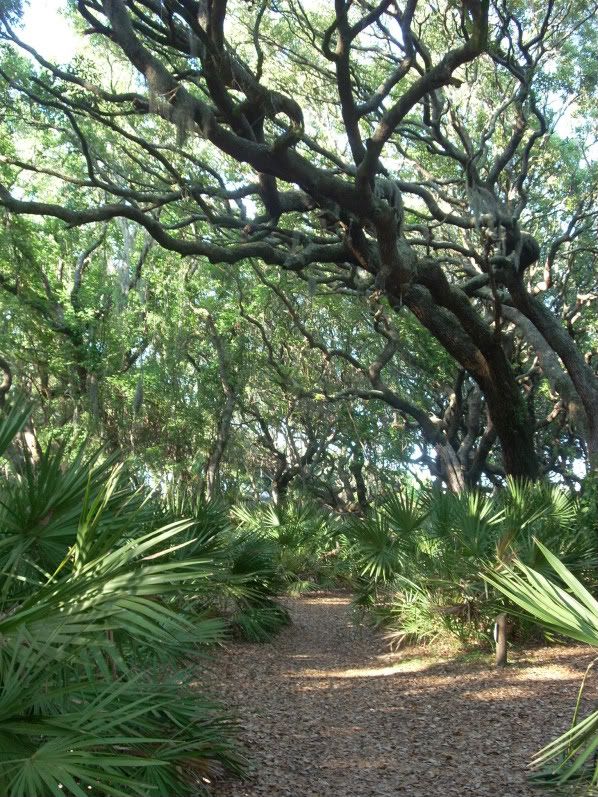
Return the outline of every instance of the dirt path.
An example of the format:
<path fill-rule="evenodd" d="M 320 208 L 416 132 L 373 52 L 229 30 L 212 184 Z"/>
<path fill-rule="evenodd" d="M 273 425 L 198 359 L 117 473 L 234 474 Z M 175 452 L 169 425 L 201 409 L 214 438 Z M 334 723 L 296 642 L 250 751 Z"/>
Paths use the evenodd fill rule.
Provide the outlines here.
<path fill-rule="evenodd" d="M 379 637 L 351 625 L 347 598 L 330 595 L 306 597 L 288 602 L 294 623 L 271 645 L 234 645 L 214 662 L 207 680 L 223 701 L 240 712 L 244 726 L 243 740 L 255 765 L 255 774 L 248 782 L 222 782 L 215 787 L 217 797 L 383 797 L 387 795 L 485 797 L 538 797 L 538 792 L 526 785 L 525 768 L 531 754 L 567 726 L 582 671 L 593 655 L 584 648 L 546 648 L 532 652 L 502 672 L 489 669 L 486 663 L 463 663 L 424 658 L 408 653 L 387 655 Z"/>

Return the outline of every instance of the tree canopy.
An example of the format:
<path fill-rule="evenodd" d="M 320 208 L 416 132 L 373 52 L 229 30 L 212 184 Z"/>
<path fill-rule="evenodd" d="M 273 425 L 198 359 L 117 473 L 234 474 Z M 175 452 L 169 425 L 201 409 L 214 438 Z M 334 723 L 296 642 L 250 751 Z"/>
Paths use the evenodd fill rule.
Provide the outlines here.
<path fill-rule="evenodd" d="M 4 3 L 1 19 L 0 252 L 2 398 L 13 382 L 36 399 L 30 440 L 59 427 L 131 451 L 146 472 L 201 479 L 205 491 L 265 489 L 279 500 L 293 482 L 333 506 L 366 504 L 369 492 L 399 479 L 406 467 L 416 479 L 428 473 L 453 489 L 546 474 L 572 484 L 584 468 L 598 469 L 597 217 L 595 5 L 567 1 L 367 2 L 228 2 L 221 0 L 81 0 L 64 4 L 65 13 L 87 44 L 69 63 L 52 63 L 31 47 L 19 26 L 22 8 Z"/>

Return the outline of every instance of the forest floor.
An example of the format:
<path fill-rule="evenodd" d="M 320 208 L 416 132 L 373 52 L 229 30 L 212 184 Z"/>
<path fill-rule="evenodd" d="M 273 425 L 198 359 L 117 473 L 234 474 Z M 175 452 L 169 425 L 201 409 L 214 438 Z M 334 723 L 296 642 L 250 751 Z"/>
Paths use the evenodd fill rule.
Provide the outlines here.
<path fill-rule="evenodd" d="M 216 797 L 382 797 L 406 794 L 412 797 L 538 797 L 538 791 L 526 783 L 526 766 L 532 754 L 568 726 L 581 677 L 593 654 L 588 648 L 551 646 L 512 655 L 512 665 L 497 671 L 484 656 L 443 659 L 421 649 L 389 654 L 382 637 L 352 623 L 348 597 L 337 594 L 313 594 L 286 601 L 293 621 L 271 645 L 232 645 L 213 659 L 207 674 L 208 686 L 228 707 L 240 714 L 243 728 L 242 738 L 254 767 L 249 781 L 221 781 L 213 787 Z M 589 686 L 589 700 L 596 700 L 596 685 Z"/>

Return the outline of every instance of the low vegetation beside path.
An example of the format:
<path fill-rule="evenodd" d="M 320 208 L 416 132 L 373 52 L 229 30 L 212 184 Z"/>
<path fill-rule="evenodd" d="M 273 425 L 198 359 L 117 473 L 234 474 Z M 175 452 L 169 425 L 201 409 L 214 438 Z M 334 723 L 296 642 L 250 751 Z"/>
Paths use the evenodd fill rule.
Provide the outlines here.
<path fill-rule="evenodd" d="M 26 407 L 10 411 L 0 424 L 0 451 L 3 455 L 0 554 L 4 576 L 1 597 L 0 789 L 9 797 L 98 793 L 112 797 L 203 794 L 223 779 L 230 794 L 284 794 L 305 782 L 315 795 L 338 795 L 340 787 L 374 795 L 431 777 L 470 772 L 459 751 L 478 735 L 479 782 L 515 765 L 514 783 L 523 783 L 523 758 L 553 730 L 564 731 L 562 708 L 566 690 L 569 703 L 587 649 L 541 648 L 528 663 L 518 652 L 524 644 L 543 640 L 547 631 L 598 647 L 598 604 L 594 601 L 596 550 L 592 505 L 555 487 L 511 482 L 496 499 L 474 492 L 452 495 L 430 490 L 402 490 L 361 515 L 338 515 L 309 503 L 287 501 L 283 506 L 209 503 L 181 484 L 156 493 L 136 486 L 126 466 L 98 451 L 49 445 L 36 463 L 10 456 L 29 413 Z M 589 773 L 583 764 L 597 740 L 594 714 L 573 729 L 541 758 L 551 783 Z M 501 675 L 491 673 L 492 625 L 498 612 L 509 613 L 513 667 Z M 477 650 L 481 660 L 467 666 L 434 661 L 435 650 Z M 517 716 L 535 718 L 542 705 L 545 721 L 525 737 L 521 727 L 507 746 L 507 729 Z M 415 663 L 408 645 L 426 643 L 425 660 Z M 472 778 L 471 794 L 494 794 Z M 568 750 L 573 756 L 567 765 L 558 757 Z M 559 683 L 547 699 L 546 684 Z"/>

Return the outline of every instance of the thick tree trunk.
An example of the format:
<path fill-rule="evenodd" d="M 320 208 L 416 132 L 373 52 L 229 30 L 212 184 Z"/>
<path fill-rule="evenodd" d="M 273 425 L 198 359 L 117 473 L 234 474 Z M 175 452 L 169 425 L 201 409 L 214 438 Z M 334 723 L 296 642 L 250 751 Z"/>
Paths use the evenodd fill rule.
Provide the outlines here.
<path fill-rule="evenodd" d="M 498 385 L 496 391 L 485 394 L 492 423 L 500 442 L 505 473 L 518 479 L 535 480 L 539 477 L 539 466 L 533 438 L 534 429 L 524 400 L 519 391 L 517 385 L 504 385 L 503 389 Z"/>
<path fill-rule="evenodd" d="M 295 474 L 290 471 L 285 470 L 275 474 L 271 484 L 271 494 L 273 503 L 276 507 L 280 507 L 285 502 L 288 492 L 289 486 Z"/>
<path fill-rule="evenodd" d="M 448 443 L 442 443 L 440 442 L 436 444 L 435 449 L 439 459 L 441 474 L 443 479 L 446 483 L 448 488 L 452 493 L 457 494 L 461 493 L 466 487 L 464 469 L 453 447 Z"/>
<path fill-rule="evenodd" d="M 352 460 L 349 466 L 349 469 L 354 479 L 356 496 L 358 505 L 361 511 L 365 513 L 368 507 L 367 488 L 363 474 L 364 460 L 363 453 L 359 445 L 354 448 Z"/>
<path fill-rule="evenodd" d="M 598 417 L 594 422 L 591 429 L 589 431 L 587 438 L 587 448 L 590 471 L 595 478 L 598 479 Z"/>
<path fill-rule="evenodd" d="M 283 503 L 285 494 L 287 489 L 281 490 L 277 482 L 273 481 L 271 487 L 271 495 L 273 504 L 278 508 Z"/>
<path fill-rule="evenodd" d="M 42 451 L 32 422 L 28 421 L 24 426 L 20 434 L 21 442 L 21 447 L 24 455 L 33 466 L 38 466 L 42 456 Z"/>
<path fill-rule="evenodd" d="M 477 384 L 485 398 L 492 423 L 501 445 L 505 473 L 515 477 L 535 480 L 538 476 L 539 468 L 533 439 L 534 431 L 527 408 L 511 366 L 503 349 L 500 337 L 478 314 L 462 291 L 452 288 L 438 268 L 431 267 L 424 275 L 426 285 L 412 285 L 404 298 L 411 311 L 445 349 L 470 375 Z"/>
<path fill-rule="evenodd" d="M 549 345 L 561 359 L 573 384 L 585 411 L 587 422 L 587 438 L 588 456 L 592 472 L 598 474 L 598 379 L 592 368 L 585 360 L 575 341 L 559 321 L 539 300 L 528 293 L 519 275 L 514 275 L 509 279 L 508 286 L 509 292 L 517 309 L 530 320 Z"/>

